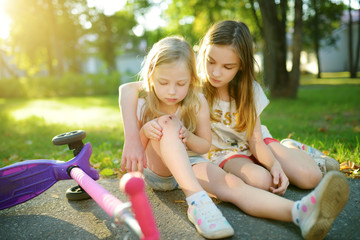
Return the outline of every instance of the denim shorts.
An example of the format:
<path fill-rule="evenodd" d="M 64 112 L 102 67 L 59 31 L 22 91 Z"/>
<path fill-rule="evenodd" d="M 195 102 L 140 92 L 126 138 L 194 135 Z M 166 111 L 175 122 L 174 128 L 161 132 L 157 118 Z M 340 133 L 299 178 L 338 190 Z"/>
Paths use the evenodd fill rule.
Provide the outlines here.
<path fill-rule="evenodd" d="M 168 191 L 177 189 L 181 189 L 177 182 L 173 176 L 165 177 L 160 176 L 155 173 L 148 168 L 145 168 L 143 171 L 144 179 L 147 185 L 153 189 L 159 191 Z M 201 156 L 191 156 L 193 157 L 189 157 L 191 166 L 192 166 L 199 163 L 205 162 L 209 163 L 209 161 L 203 157 Z"/>

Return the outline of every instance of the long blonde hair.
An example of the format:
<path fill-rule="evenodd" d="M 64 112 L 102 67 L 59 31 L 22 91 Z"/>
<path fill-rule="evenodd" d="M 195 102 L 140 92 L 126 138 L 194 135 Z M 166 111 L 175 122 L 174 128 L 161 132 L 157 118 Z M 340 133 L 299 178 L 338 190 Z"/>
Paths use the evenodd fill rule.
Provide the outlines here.
<path fill-rule="evenodd" d="M 196 130 L 196 116 L 199 109 L 200 103 L 199 97 L 200 81 L 197 75 L 195 57 L 193 50 L 187 41 L 181 37 L 174 36 L 170 37 L 167 37 L 154 44 L 142 63 L 142 68 L 139 74 L 139 80 L 143 82 L 143 88 L 140 92 L 139 97 L 146 100 L 141 113 L 140 122 L 143 124 L 153 119 L 165 114 L 159 111 L 160 101 L 156 95 L 154 89 L 152 79 L 153 74 L 156 68 L 157 67 L 163 64 L 168 64 L 177 61 L 184 61 L 186 64 L 190 73 L 191 79 L 186 97 L 180 102 L 180 117 L 187 129 L 192 132 Z"/>
<path fill-rule="evenodd" d="M 206 69 L 206 51 L 209 46 L 216 45 L 229 46 L 233 48 L 240 60 L 240 69 L 235 76 L 229 83 L 228 88 L 229 96 L 236 101 L 236 123 L 234 129 L 237 131 L 241 132 L 246 130 L 248 139 L 252 135 L 255 125 L 257 116 L 254 102 L 253 81 L 256 81 L 254 69 L 255 60 L 254 58 L 251 34 L 245 23 L 228 20 L 226 21 L 222 21 L 212 26 L 201 41 L 199 54 L 198 69 L 202 77 L 203 91 L 206 98 L 209 104 L 211 121 L 219 121 L 214 112 L 213 108 L 216 103 L 217 97 L 217 89 L 211 85 L 207 78 Z"/>

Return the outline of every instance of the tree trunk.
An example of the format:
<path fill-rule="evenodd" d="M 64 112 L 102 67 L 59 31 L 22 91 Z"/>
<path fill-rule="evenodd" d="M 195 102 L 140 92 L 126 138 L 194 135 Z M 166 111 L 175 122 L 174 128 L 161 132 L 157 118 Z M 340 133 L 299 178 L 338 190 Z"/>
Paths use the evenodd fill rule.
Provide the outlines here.
<path fill-rule="evenodd" d="M 321 77 L 321 63 L 319 53 L 319 47 L 317 46 L 315 46 L 315 52 L 317 61 L 318 69 L 317 78 L 320 79 Z"/>
<path fill-rule="evenodd" d="M 5 61 L 2 56 L 3 55 L 1 49 L 0 51 L 0 67 L 2 70 L 6 70 L 4 71 L 4 75 L 2 71 L 0 71 L 0 78 L 1 78 L 3 74 L 5 79 L 5 71 L 7 71 L 10 75 L 14 77 L 18 77 L 18 75 L 9 67 Z M 4 54 L 5 56 L 5 53 Z"/>
<path fill-rule="evenodd" d="M 356 57 L 355 55 L 356 59 L 355 61 L 354 68 L 355 76 L 353 77 L 357 78 L 357 73 L 359 64 L 360 52 L 360 8 L 358 11 L 358 25 L 357 23 L 358 27 L 357 32 L 358 33 L 357 37 L 358 37 L 357 42 L 357 46 Z M 359 3 L 360 5 L 360 0 Z"/>
<path fill-rule="evenodd" d="M 318 69 L 317 78 L 320 79 L 321 77 L 321 65 L 319 53 L 320 46 L 319 31 L 319 25 L 318 18 L 319 20 L 318 4 L 318 0 L 312 0 L 313 5 L 315 13 L 314 20 L 314 47 L 317 61 Z"/>
<path fill-rule="evenodd" d="M 290 74 L 290 79 L 289 90 L 291 94 L 291 96 L 297 97 L 297 93 L 300 81 L 300 60 L 302 45 L 302 27 L 303 23 L 302 18 L 302 0 L 296 0 L 295 3 L 295 9 L 294 30 L 293 38 L 292 51 L 293 59 L 292 70 Z"/>
<path fill-rule="evenodd" d="M 48 0 L 47 2 L 49 7 L 50 21 L 51 21 L 52 29 L 50 29 L 51 45 L 55 54 L 56 62 L 57 62 L 56 67 L 56 73 L 58 76 L 62 76 L 64 69 L 64 63 L 63 65 L 64 59 L 62 49 L 62 45 L 60 39 L 58 31 L 58 26 L 55 11 L 52 0 Z"/>
<path fill-rule="evenodd" d="M 48 35 L 46 48 L 47 52 L 47 60 L 46 60 L 48 68 L 49 74 L 50 76 L 54 76 L 53 58 L 53 50 L 51 42 L 51 36 L 49 32 L 47 32 L 47 37 Z"/>
<path fill-rule="evenodd" d="M 104 58 L 107 64 L 108 69 L 108 73 L 112 73 L 112 72 L 116 71 L 116 55 L 115 57 L 116 51 L 115 53 L 116 49 L 115 44 L 113 40 L 113 34 L 111 28 L 111 23 L 109 17 L 105 16 L 107 15 L 102 15 L 104 23 L 106 29 L 103 36 L 105 39 L 103 47 L 104 53 Z"/>
<path fill-rule="evenodd" d="M 349 29 L 348 39 L 348 43 L 349 61 L 349 66 L 350 78 L 354 78 L 354 74 L 353 59 L 353 43 L 352 38 L 353 34 L 352 33 L 352 22 L 353 24 L 352 17 L 352 11 L 351 4 L 350 6 L 351 1 L 349 1 L 348 11 L 349 15 L 348 29 Z"/>
<path fill-rule="evenodd" d="M 290 78 L 286 68 L 286 57 L 287 53 L 286 34 L 286 19 L 278 19 L 278 13 L 275 1 L 263 0 L 258 0 L 263 20 L 263 37 L 265 42 L 264 45 L 264 60 L 265 76 L 266 80 L 269 84 L 271 97 L 283 97 L 294 98 L 297 96 L 291 88 L 293 87 L 290 83 Z M 281 6 L 283 10 L 281 13 L 285 10 L 284 2 L 283 0 Z"/>

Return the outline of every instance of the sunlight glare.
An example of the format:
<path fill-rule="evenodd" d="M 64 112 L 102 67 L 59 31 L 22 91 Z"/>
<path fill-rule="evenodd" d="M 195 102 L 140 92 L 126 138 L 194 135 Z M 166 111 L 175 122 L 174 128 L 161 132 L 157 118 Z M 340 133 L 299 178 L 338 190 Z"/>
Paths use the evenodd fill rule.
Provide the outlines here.
<path fill-rule="evenodd" d="M 45 124 L 59 124 L 73 126 L 79 126 L 83 127 L 88 126 L 99 126 L 103 125 L 116 127 L 121 121 L 121 116 L 118 111 L 114 110 L 113 108 L 109 108 L 102 106 L 95 106 L 97 107 L 90 106 L 85 108 L 78 106 L 73 106 L 69 104 L 59 102 L 55 100 L 35 100 L 30 102 L 25 106 L 21 108 L 15 110 L 11 112 L 12 117 L 19 121 L 27 119 L 32 117 L 36 117 L 44 120 Z"/>
<path fill-rule="evenodd" d="M 87 0 L 87 5 L 90 7 L 95 7 L 103 11 L 104 14 L 108 16 L 112 15 L 116 12 L 122 9 L 125 5 L 127 1 L 125 0 L 116 0 L 118 1 L 110 0 L 101 0 L 103 1 L 95 0 Z"/>
<path fill-rule="evenodd" d="M 4 8 L 5 2 L 5 0 L 0 0 L 0 38 L 5 39 L 9 37 L 10 25 L 10 19 L 5 12 Z"/>

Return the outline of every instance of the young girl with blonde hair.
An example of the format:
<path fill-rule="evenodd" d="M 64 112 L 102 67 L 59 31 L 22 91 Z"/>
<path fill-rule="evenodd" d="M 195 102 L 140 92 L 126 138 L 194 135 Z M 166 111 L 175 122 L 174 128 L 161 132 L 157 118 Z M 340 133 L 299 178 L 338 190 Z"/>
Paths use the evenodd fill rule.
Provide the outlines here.
<path fill-rule="evenodd" d="M 136 122 L 140 131 L 140 140 L 145 150 L 147 162 L 143 162 L 143 173 L 146 184 L 155 190 L 166 191 L 181 188 L 185 195 L 188 206 L 188 218 L 193 223 L 200 234 L 207 238 L 215 239 L 228 237 L 233 235 L 234 231 L 230 225 L 200 185 L 192 170 L 192 166 L 196 165 L 205 166 L 201 164 L 208 161 L 198 156 L 209 151 L 211 143 L 211 134 L 209 122 L 209 111 L 207 103 L 203 95 L 199 91 L 200 82 L 197 76 L 195 64 L 195 56 L 190 46 L 184 39 L 177 37 L 168 37 L 161 40 L 154 45 L 146 57 L 140 73 L 140 80 L 144 85 L 140 92 L 137 108 L 137 118 Z M 162 136 L 159 140 L 153 132 L 153 125 L 158 125 L 162 127 Z M 187 141 L 184 145 L 179 137 L 179 131 L 182 127 L 186 131 Z M 127 170 L 132 171 L 137 170 L 128 161 Z M 196 122 L 206 122 L 197 126 Z M 121 162 L 124 171 L 125 162 Z M 123 119 L 127 118 L 123 113 Z"/>

